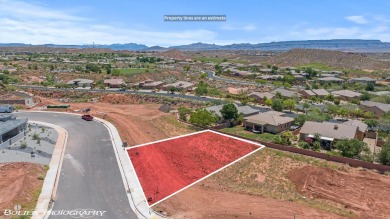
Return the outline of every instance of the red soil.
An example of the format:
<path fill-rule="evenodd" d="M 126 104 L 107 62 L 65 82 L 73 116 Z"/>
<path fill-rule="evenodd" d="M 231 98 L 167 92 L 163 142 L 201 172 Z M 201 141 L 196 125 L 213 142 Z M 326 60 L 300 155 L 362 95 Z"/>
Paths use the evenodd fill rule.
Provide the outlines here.
<path fill-rule="evenodd" d="M 128 152 L 133 164 L 147 199 L 152 198 L 149 204 L 152 204 L 164 198 L 219 169 L 226 165 L 259 148 L 257 145 L 252 144 L 225 136 L 211 132 L 203 132 L 175 139 L 159 142 L 144 146 L 129 149 Z"/>

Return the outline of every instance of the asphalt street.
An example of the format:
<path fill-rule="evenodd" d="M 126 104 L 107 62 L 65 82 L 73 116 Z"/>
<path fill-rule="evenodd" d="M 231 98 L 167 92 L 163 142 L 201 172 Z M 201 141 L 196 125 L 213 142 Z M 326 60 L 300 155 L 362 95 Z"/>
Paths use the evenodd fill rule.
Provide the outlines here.
<path fill-rule="evenodd" d="M 100 123 L 93 121 L 89 122 L 82 120 L 80 116 L 52 113 L 28 112 L 20 112 L 15 114 L 19 118 L 27 118 L 30 120 L 40 121 L 54 124 L 62 127 L 68 131 L 68 142 L 66 147 L 60 175 L 57 193 L 57 200 L 55 201 L 53 211 L 84 209 L 100 211 L 105 211 L 103 216 L 95 216 L 90 218 L 124 219 L 123 218 L 135 219 L 138 218 L 132 210 L 129 203 L 123 183 L 108 130 Z M 70 216 L 50 216 L 50 218 L 70 218 Z"/>

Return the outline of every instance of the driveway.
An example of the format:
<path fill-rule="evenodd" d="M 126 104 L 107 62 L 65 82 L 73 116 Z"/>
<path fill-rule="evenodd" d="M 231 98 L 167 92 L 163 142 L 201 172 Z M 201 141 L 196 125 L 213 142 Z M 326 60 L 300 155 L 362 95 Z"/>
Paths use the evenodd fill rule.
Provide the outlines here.
<path fill-rule="evenodd" d="M 106 211 L 103 216 L 95 216 L 91 218 L 105 218 L 112 219 L 116 218 L 120 219 L 125 218 L 138 218 L 132 210 L 129 203 L 118 166 L 110 136 L 106 128 L 101 124 L 94 121 L 88 122 L 83 120 L 78 116 L 55 113 L 21 112 L 14 114 L 21 118 L 28 118 L 32 120 L 50 123 L 60 126 L 67 130 L 68 134 L 68 142 L 66 147 L 60 175 L 57 193 L 57 200 L 55 201 L 53 211 L 83 209 L 87 209 L 101 211 Z M 49 218 L 70 218 L 70 216 L 52 216 Z"/>

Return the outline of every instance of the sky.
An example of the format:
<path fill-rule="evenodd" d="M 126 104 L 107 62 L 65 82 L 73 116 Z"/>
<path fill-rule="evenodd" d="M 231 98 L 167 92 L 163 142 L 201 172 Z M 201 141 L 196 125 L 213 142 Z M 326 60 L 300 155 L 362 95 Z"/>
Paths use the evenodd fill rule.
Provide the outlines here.
<path fill-rule="evenodd" d="M 226 0 L 101 0 L 0 0 L 0 43 L 55 44 L 92 44 L 135 43 L 151 46 L 157 45 L 164 46 L 184 45 L 199 42 L 223 45 L 238 43 L 262 43 L 278 41 L 332 39 L 376 39 L 390 43 L 390 0 L 274 0 L 270 1 L 260 0 L 242 0 L 238 1 Z M 226 15 L 227 20 L 223 22 L 164 22 L 164 15 Z"/>

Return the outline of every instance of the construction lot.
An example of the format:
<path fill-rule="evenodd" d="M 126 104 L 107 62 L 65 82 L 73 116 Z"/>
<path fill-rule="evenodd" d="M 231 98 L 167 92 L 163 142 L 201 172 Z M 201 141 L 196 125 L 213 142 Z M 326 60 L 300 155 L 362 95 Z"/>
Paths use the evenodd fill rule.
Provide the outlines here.
<path fill-rule="evenodd" d="M 138 176 L 146 197 L 151 205 L 169 196 L 191 184 L 199 180 L 242 157 L 256 150 L 261 149 L 259 145 L 237 139 L 210 131 L 204 131 L 176 138 L 138 146 L 128 149 L 128 153 Z"/>

